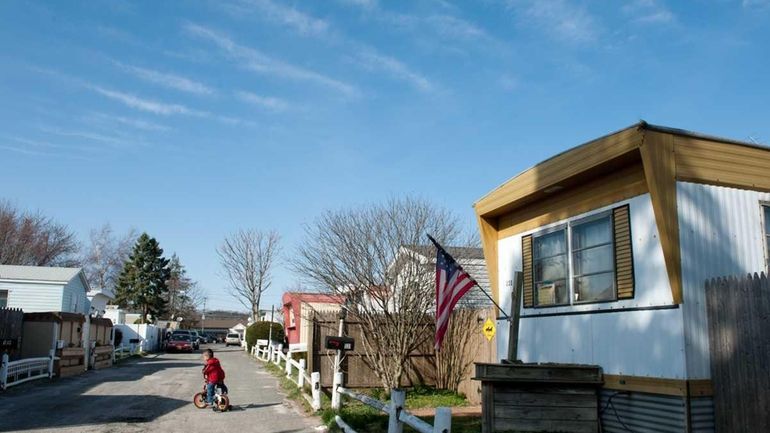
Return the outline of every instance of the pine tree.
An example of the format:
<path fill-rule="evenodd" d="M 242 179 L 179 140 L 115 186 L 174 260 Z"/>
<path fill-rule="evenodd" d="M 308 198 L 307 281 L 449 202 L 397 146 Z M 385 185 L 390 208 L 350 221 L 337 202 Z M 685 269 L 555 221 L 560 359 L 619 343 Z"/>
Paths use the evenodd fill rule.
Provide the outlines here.
<path fill-rule="evenodd" d="M 143 233 L 137 241 L 129 258 L 125 263 L 122 271 L 119 277 L 116 289 L 116 302 L 122 307 L 132 308 L 141 311 L 141 323 L 147 323 L 149 315 L 154 321 L 161 315 L 165 313 L 166 307 L 165 295 L 167 291 L 167 281 L 170 277 L 169 260 L 163 257 L 163 251 L 156 240 Z"/>

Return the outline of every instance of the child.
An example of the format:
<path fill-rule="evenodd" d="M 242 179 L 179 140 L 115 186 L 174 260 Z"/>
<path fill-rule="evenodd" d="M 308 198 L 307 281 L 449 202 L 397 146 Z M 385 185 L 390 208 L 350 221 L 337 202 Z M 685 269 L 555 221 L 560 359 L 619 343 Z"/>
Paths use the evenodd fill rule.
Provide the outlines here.
<path fill-rule="evenodd" d="M 227 388 L 224 383 L 225 373 L 220 364 L 219 360 L 214 357 L 213 350 L 207 348 L 203 353 L 203 359 L 205 363 L 203 370 L 204 379 L 206 382 L 206 388 L 207 394 L 206 399 L 207 403 L 213 406 L 213 410 L 218 411 L 217 407 L 213 405 L 215 387 L 218 386 L 221 388 L 223 393 L 227 394 Z"/>

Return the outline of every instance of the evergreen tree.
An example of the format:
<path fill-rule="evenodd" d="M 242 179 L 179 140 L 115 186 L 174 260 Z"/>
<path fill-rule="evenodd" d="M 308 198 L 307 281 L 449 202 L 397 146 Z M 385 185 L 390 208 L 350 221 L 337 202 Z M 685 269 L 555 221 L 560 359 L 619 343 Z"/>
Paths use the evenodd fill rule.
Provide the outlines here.
<path fill-rule="evenodd" d="M 165 313 L 166 307 L 165 295 L 168 290 L 167 283 L 170 276 L 169 260 L 163 257 L 163 251 L 156 240 L 143 233 L 137 241 L 129 258 L 125 263 L 122 271 L 119 277 L 116 289 L 116 302 L 122 307 L 134 308 L 142 313 L 141 322 L 146 324 L 149 316 L 154 320 Z"/>

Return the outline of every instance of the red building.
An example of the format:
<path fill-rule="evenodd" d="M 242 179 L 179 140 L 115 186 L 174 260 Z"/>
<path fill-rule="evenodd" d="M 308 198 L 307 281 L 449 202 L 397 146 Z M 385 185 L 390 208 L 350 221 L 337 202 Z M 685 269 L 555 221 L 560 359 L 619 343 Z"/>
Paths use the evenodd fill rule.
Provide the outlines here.
<path fill-rule="evenodd" d="M 324 312 L 338 312 L 343 301 L 340 296 L 320 293 L 294 292 L 285 292 L 282 298 L 283 309 L 284 327 L 288 341 L 290 345 L 305 345 L 308 343 L 311 327 L 308 319 L 311 315 L 313 311 Z"/>

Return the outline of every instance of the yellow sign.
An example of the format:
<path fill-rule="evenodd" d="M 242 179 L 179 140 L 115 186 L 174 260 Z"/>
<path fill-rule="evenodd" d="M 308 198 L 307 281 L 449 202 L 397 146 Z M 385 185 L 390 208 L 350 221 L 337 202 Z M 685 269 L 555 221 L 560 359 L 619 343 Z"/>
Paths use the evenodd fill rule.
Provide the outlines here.
<path fill-rule="evenodd" d="M 483 333 L 490 342 L 493 337 L 494 337 L 496 329 L 495 324 L 492 320 L 488 318 L 485 323 L 483 327 Z"/>

